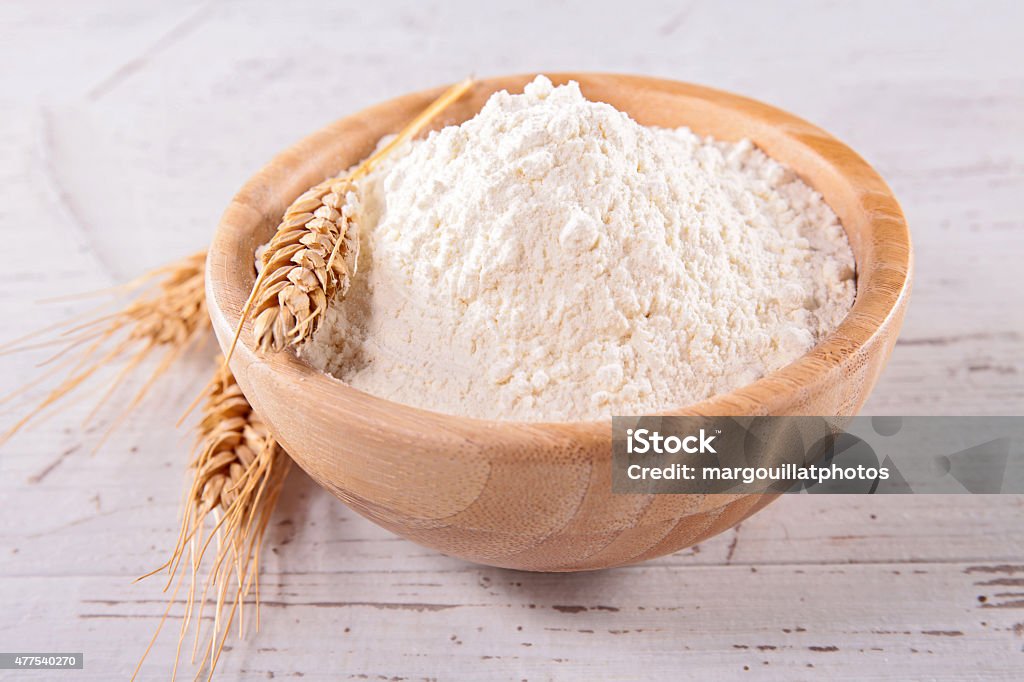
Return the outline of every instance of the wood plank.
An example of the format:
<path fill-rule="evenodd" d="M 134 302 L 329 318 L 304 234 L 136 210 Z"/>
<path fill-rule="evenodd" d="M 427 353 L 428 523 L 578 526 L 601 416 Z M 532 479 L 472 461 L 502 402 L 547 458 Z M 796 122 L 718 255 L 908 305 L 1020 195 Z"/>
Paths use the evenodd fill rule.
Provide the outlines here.
<path fill-rule="evenodd" d="M 938 563 L 917 569 L 890 565 L 693 567 L 672 571 L 654 561 L 645 566 L 582 574 L 531 574 L 479 567 L 466 571 L 397 570 L 368 573 L 280 573 L 270 567 L 263 582 L 263 632 L 241 643 L 233 642 L 222 662 L 224 676 L 301 676 L 305 679 L 545 679 L 566 677 L 602 680 L 630 679 L 639 673 L 654 679 L 702 679 L 737 676 L 747 668 L 769 679 L 954 680 L 964 679 L 1017 680 L 1021 673 L 1024 565 Z M 85 680 L 129 672 L 135 662 L 136 642 L 157 624 L 164 607 L 153 585 L 129 587 L 123 581 L 92 577 L 25 577 L 0 582 L 0 594 L 7 604 L 31 596 L 19 620 L 4 622 L 0 635 L 24 648 L 54 647 L 86 650 Z M 155 676 L 173 657 L 175 621 L 154 649 L 150 674 Z"/>

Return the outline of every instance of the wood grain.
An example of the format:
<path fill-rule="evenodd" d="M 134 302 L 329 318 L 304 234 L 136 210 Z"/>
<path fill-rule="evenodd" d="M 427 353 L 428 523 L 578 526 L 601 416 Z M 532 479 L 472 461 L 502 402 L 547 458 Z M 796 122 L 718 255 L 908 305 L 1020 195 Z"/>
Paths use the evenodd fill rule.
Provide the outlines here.
<path fill-rule="evenodd" d="M 295 460 L 320 483 L 365 516 L 404 537 L 449 554 L 492 565 L 529 570 L 585 570 L 634 563 L 679 550 L 728 529 L 771 501 L 766 497 L 612 495 L 610 481 L 611 432 L 609 422 L 565 423 L 502 422 L 466 419 L 414 408 L 368 395 L 311 368 L 288 353 L 256 354 L 248 328 L 230 363 L 241 386 Z M 669 413 L 722 415 L 775 414 L 847 415 L 856 413 L 866 399 L 893 347 L 906 308 L 911 276 L 910 236 L 901 209 L 886 184 L 866 162 L 827 133 L 785 112 L 743 97 L 693 85 L 641 77 L 571 73 L 551 75 L 555 83 L 577 80 L 588 99 L 609 102 L 642 124 L 668 127 L 685 125 L 702 134 L 732 141 L 748 137 L 822 193 L 844 224 L 857 260 L 858 288 L 855 305 L 838 329 L 804 357 L 746 387 Z M 337 121 L 277 156 L 242 188 L 229 205 L 216 231 L 208 259 L 207 289 L 211 314 L 221 347 L 227 349 L 255 276 L 251 266 L 253 249 L 269 238 L 285 207 L 309 186 L 363 158 L 383 135 L 397 131 L 439 93 L 432 91 L 398 98 Z M 470 118 L 495 90 L 520 91 L 531 75 L 485 79 L 443 113 L 435 127 Z"/>

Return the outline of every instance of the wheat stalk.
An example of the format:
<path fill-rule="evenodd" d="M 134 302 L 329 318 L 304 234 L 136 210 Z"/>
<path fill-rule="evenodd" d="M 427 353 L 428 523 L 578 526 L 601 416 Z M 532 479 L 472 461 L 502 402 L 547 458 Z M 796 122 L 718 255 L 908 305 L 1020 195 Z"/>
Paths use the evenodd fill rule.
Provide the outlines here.
<path fill-rule="evenodd" d="M 83 323 L 75 318 L 7 343 L 2 350 L 6 353 L 48 346 L 58 346 L 59 350 L 41 365 L 53 365 L 48 371 L 2 398 L 0 402 L 8 401 L 63 371 L 64 375 L 45 397 L 0 437 L 1 445 L 32 420 L 85 384 L 98 372 L 119 359 L 126 358 L 125 364 L 116 374 L 87 417 L 87 423 L 142 362 L 154 352 L 164 351 L 160 362 L 127 403 L 104 436 L 109 435 L 141 401 L 152 386 L 192 344 L 204 338 L 210 328 L 204 289 L 205 252 L 200 252 L 174 263 L 154 270 L 133 281 L 113 290 L 133 292 L 136 298 L 120 310 L 109 314 L 99 314 L 95 309 L 85 316 L 95 315 Z M 21 346 L 17 345 L 30 340 L 35 343 Z"/>
<path fill-rule="evenodd" d="M 337 298 L 346 295 L 357 268 L 359 251 L 358 216 L 358 180 L 369 174 L 380 161 L 402 144 L 412 138 L 437 115 L 471 87 L 473 79 L 467 79 L 448 89 L 417 116 L 388 143 L 362 162 L 350 173 L 324 181 L 306 192 L 290 205 L 262 257 L 263 266 L 243 310 L 225 362 L 230 359 L 245 321 L 253 314 L 253 331 L 257 346 L 262 351 L 279 351 L 306 341 L 316 332 L 329 305 Z"/>
<path fill-rule="evenodd" d="M 168 573 L 167 589 L 177 576 L 179 586 L 187 573 L 190 580 L 172 678 L 176 673 L 183 642 L 187 637 L 190 624 L 194 621 L 193 664 L 199 657 L 199 670 L 208 669 L 211 680 L 233 620 L 237 613 L 239 637 L 244 636 L 242 610 L 247 596 L 254 592 L 256 601 L 256 627 L 259 628 L 259 554 L 266 528 L 279 496 L 291 461 L 246 399 L 229 369 L 221 365 L 209 385 L 206 401 L 198 428 L 196 455 L 190 465 L 192 480 L 188 490 L 178 539 L 169 561 L 149 576 L 166 569 Z M 133 676 L 137 675 L 176 598 L 176 587 L 161 621 Z M 214 604 L 212 622 L 206 636 L 202 636 L 203 610 L 210 599 Z M 199 575 L 210 545 L 216 539 L 216 549 L 200 590 Z M 208 536 L 203 530 L 211 517 L 216 519 Z"/>

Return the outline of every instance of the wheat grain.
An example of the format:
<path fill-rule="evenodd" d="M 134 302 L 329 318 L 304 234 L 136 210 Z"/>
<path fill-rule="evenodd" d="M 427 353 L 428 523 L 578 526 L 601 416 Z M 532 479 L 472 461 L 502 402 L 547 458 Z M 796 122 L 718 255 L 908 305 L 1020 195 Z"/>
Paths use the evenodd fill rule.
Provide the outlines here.
<path fill-rule="evenodd" d="M 358 215 L 358 180 L 370 172 L 378 162 L 415 135 L 439 113 L 469 89 L 473 81 L 468 79 L 449 88 L 417 116 L 388 143 L 358 165 L 351 173 L 324 181 L 306 192 L 290 205 L 262 257 L 263 266 L 241 315 L 226 361 L 230 359 L 242 327 L 251 312 L 253 317 L 253 332 L 257 347 L 262 351 L 279 351 L 306 341 L 315 333 L 329 305 L 346 294 L 357 269 L 359 252 Z"/>
<path fill-rule="evenodd" d="M 4 352 L 15 352 L 37 347 L 58 346 L 59 350 L 42 365 L 53 364 L 51 370 L 4 397 L 0 402 L 7 401 L 64 370 L 64 376 L 30 411 L 0 436 L 0 444 L 5 442 L 29 422 L 85 384 L 101 370 L 121 359 L 126 360 L 85 420 L 91 419 L 140 364 L 155 351 L 164 350 L 163 357 L 111 425 L 104 437 L 120 424 L 139 403 L 159 377 L 193 344 L 206 337 L 210 329 L 204 290 L 205 252 L 201 252 L 155 270 L 115 290 L 132 292 L 137 297 L 119 311 L 103 315 L 93 312 L 93 317 L 82 323 L 75 318 L 11 342 L 3 348 Z M 36 339 L 47 333 L 52 336 L 34 344 L 18 347 L 19 343 Z"/>
<path fill-rule="evenodd" d="M 306 192 L 288 208 L 281 223 L 263 255 L 263 269 L 265 273 L 254 311 L 254 335 L 261 351 L 277 350 L 310 337 L 314 333 L 329 302 L 337 296 L 344 296 L 356 271 L 359 241 L 351 209 L 354 199 L 347 196 L 352 190 L 349 179 L 335 179 L 320 184 Z M 339 257 L 331 258 L 336 248 Z"/>
<path fill-rule="evenodd" d="M 238 615 L 239 637 L 244 636 L 242 610 L 249 593 L 255 593 L 258 626 L 259 554 L 266 528 L 279 496 L 290 465 L 290 460 L 245 397 L 229 369 L 221 365 L 209 385 L 202 417 L 198 425 L 197 453 L 190 465 L 192 479 L 188 489 L 178 540 L 169 561 L 154 573 L 168 569 L 168 587 L 177 575 L 179 582 L 188 574 L 190 583 L 179 635 L 178 653 L 174 668 L 176 673 L 182 644 L 194 622 L 194 642 L 191 660 L 199 663 L 199 670 L 207 669 L 211 678 L 233 621 Z M 207 550 L 215 538 L 218 548 L 209 564 L 197 603 L 197 589 Z M 203 637 L 203 612 L 211 594 L 214 607 L 213 619 L 208 630 Z M 211 516 L 217 519 L 208 535 L 203 531 Z M 164 617 L 176 599 L 176 588 Z M 159 626 L 150 646 L 159 634 Z"/>

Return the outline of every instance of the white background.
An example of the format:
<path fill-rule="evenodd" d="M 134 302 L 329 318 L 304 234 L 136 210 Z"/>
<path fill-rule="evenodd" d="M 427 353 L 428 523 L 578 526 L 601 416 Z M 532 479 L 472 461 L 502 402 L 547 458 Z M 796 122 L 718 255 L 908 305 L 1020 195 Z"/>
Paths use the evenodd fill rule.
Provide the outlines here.
<path fill-rule="evenodd" d="M 415 2 L 325 3 L 76 2 L 51 0 L 0 4 L 0 224 L 6 249 L 0 276 L 4 339 L 14 337 L 80 308 L 39 299 L 108 286 L 205 246 L 223 207 L 245 179 L 280 149 L 331 120 L 395 95 L 476 75 L 562 70 L 631 72 L 699 82 L 765 100 L 819 124 L 858 150 L 889 181 L 905 208 L 915 242 L 916 282 L 903 334 L 865 414 L 1020 414 L 1024 405 L 1024 217 L 1024 54 L 1020 3 Z M 224 678 L 370 679 L 719 679 L 755 674 L 771 679 L 1020 679 L 1024 670 L 1024 500 L 1014 496 L 783 499 L 736 529 L 692 549 L 638 567 L 580 575 L 530 575 L 470 565 L 412 545 L 368 524 L 295 471 L 267 542 L 262 633 L 231 645 L 220 664 Z M 88 453 L 98 434 L 80 429 L 89 401 L 78 403 L 0 449 L 0 650 L 85 651 L 86 669 L 59 678 L 109 679 L 130 673 L 163 609 L 157 581 L 131 586 L 129 580 L 159 564 L 172 544 L 189 436 L 172 429 L 180 410 L 204 382 L 210 359 L 194 358 L 94 457 Z M 0 357 L 4 393 L 36 375 L 37 354 Z M 169 631 L 152 652 L 145 678 L 165 679 L 176 638 Z M 27 405 L 0 403 L 5 426 Z"/>

